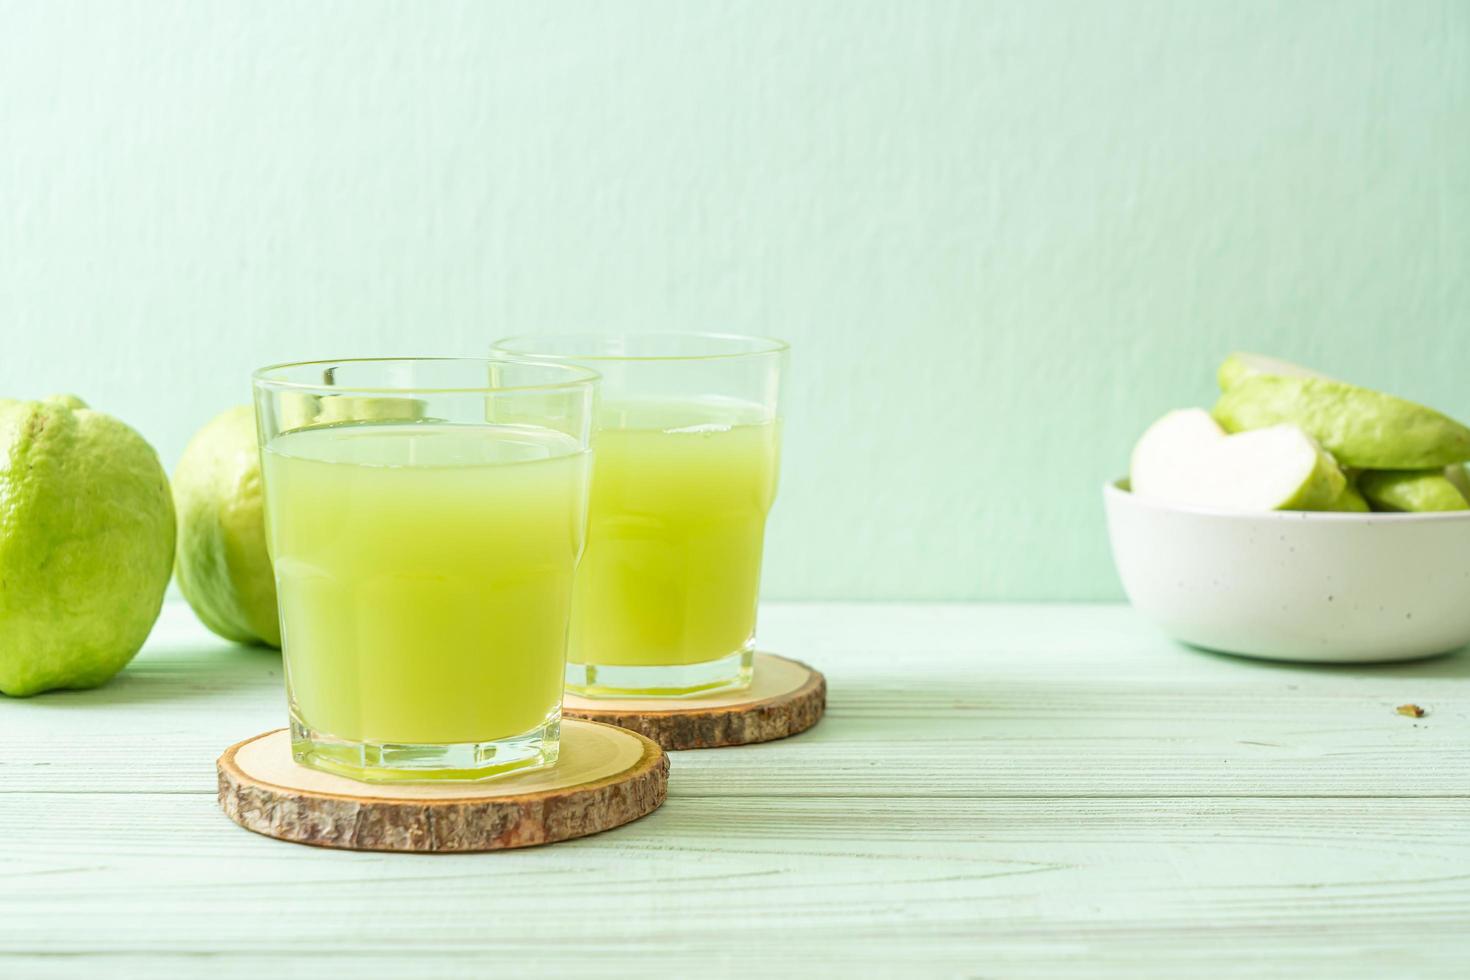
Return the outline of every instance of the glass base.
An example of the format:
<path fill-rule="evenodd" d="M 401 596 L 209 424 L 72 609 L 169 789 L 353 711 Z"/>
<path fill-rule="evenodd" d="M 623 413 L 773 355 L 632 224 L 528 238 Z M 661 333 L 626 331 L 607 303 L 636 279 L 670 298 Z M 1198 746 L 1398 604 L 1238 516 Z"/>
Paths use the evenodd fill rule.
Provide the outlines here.
<path fill-rule="evenodd" d="M 715 660 L 685 665 L 634 666 L 568 663 L 566 670 L 566 691 L 588 698 L 657 697 L 672 698 L 728 690 L 740 690 L 750 686 L 753 674 L 754 650 L 743 650 Z"/>
<path fill-rule="evenodd" d="M 560 710 L 535 729 L 515 736 L 480 742 L 441 744 L 380 743 L 349 740 L 313 730 L 291 711 L 292 758 L 301 765 L 364 782 L 447 781 L 476 781 L 553 765 L 559 756 Z"/>

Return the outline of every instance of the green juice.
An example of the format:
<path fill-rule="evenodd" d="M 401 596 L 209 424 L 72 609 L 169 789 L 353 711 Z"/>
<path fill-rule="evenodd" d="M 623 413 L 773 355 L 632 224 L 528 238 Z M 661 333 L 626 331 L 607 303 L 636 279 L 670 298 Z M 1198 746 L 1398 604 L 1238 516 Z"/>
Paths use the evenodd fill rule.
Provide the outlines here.
<path fill-rule="evenodd" d="M 589 459 L 573 439 L 559 432 L 532 426 L 403 422 L 336 425 L 288 432 L 273 438 L 263 453 L 269 537 L 281 608 L 284 656 L 292 713 L 301 724 L 317 733 L 355 742 L 417 744 L 479 743 L 523 734 L 555 720 L 559 711 L 574 572 L 583 544 Z"/>
<path fill-rule="evenodd" d="M 765 521 L 776 492 L 780 428 L 759 406 L 722 398 L 697 401 L 636 401 L 605 404 L 593 442 L 595 461 L 587 546 L 577 577 L 568 659 L 575 663 L 609 666 L 665 666 L 703 663 L 748 650 L 753 642 Z"/>

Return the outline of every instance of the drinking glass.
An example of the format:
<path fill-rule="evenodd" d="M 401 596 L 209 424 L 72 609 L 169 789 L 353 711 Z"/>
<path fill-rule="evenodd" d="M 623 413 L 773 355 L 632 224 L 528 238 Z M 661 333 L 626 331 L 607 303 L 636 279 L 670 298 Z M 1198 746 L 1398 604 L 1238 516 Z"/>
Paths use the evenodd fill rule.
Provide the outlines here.
<path fill-rule="evenodd" d="M 752 673 L 757 604 L 765 522 L 776 492 L 780 446 L 779 393 L 788 347 L 780 340 L 711 334 L 652 333 L 614 336 L 525 336 L 498 341 L 497 351 L 594 368 L 602 377 L 602 398 L 593 435 L 595 455 L 587 546 L 576 580 L 566 676 L 567 689 L 587 697 L 673 696 L 749 685 Z"/>
<path fill-rule="evenodd" d="M 506 358 L 413 358 L 340 360 L 271 366 L 254 373 L 268 544 L 277 583 L 293 753 L 300 763 L 359 779 L 473 779 L 554 763 L 558 753 L 563 670 L 575 568 L 584 546 L 596 373 L 579 367 Z"/>

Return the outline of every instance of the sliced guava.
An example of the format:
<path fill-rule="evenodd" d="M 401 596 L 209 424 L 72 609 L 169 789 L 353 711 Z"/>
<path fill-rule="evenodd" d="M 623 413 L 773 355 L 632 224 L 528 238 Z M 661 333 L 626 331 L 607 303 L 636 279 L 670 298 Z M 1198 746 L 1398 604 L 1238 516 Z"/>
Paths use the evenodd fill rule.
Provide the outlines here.
<path fill-rule="evenodd" d="M 1470 429 L 1432 409 L 1396 397 L 1325 378 L 1260 374 L 1238 377 L 1224 392 L 1214 408 L 1214 417 L 1230 432 L 1244 432 L 1284 423 L 1296 424 L 1329 450 L 1342 466 L 1386 470 L 1409 470 L 1438 468 L 1470 459 Z"/>
<path fill-rule="evenodd" d="M 1447 480 L 1459 490 L 1466 500 L 1470 502 L 1470 468 L 1463 464 L 1453 464 L 1445 468 L 1444 473 Z"/>
<path fill-rule="evenodd" d="M 1221 364 L 1217 373 L 1218 385 L 1223 392 L 1243 378 L 1261 375 L 1326 378 L 1327 376 L 1308 368 L 1293 363 L 1263 355 L 1244 352 L 1237 352 L 1228 356 Z"/>
<path fill-rule="evenodd" d="M 1445 469 L 1428 469 L 1416 471 L 1365 471 L 1359 478 L 1359 486 L 1364 496 L 1376 510 L 1415 512 L 1453 511 L 1470 509 L 1470 501 L 1447 475 Z"/>
<path fill-rule="evenodd" d="M 1169 413 L 1149 427 L 1133 450 L 1130 473 L 1131 490 L 1138 495 L 1176 504 L 1245 511 L 1295 510 L 1321 510 L 1330 508 L 1341 496 L 1348 482 L 1333 457 L 1304 432 L 1294 425 L 1279 425 L 1231 436 L 1203 409 L 1187 409 Z"/>
<path fill-rule="evenodd" d="M 1355 484 L 1350 478 L 1345 484 L 1344 489 L 1327 509 L 1333 511 L 1361 513 L 1369 512 L 1371 508 L 1368 502 Z"/>

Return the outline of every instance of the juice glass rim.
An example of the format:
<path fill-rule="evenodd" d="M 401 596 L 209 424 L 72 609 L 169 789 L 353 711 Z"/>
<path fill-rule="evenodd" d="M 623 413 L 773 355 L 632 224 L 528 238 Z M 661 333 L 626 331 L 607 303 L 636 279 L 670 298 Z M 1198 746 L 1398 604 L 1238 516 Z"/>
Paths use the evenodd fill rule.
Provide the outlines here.
<path fill-rule="evenodd" d="M 513 356 L 558 362 L 577 361 L 637 362 L 722 360 L 785 354 L 791 344 L 778 338 L 717 332 L 632 331 L 605 334 L 569 332 L 515 335 L 498 339 L 492 343 L 492 350 Z M 601 346 L 630 340 L 659 342 L 666 340 L 674 344 L 693 341 L 732 345 L 730 349 L 694 353 L 665 353 L 641 354 L 598 351 Z M 553 351 L 544 349 L 545 345 L 568 344 L 566 349 Z"/>
<path fill-rule="evenodd" d="M 331 394 L 370 394 L 473 395 L 567 390 L 595 385 L 602 377 L 593 369 L 546 359 L 505 352 L 484 356 L 437 355 L 336 358 L 281 362 L 264 366 L 252 372 L 252 385 L 261 388 Z M 449 363 L 490 365 L 507 364 L 546 371 L 554 375 L 563 375 L 564 379 L 527 384 L 499 385 L 489 383 L 472 385 L 416 385 L 412 384 L 338 385 L 293 380 L 280 376 L 293 369 L 328 368 L 347 365 L 444 364 Z"/>

